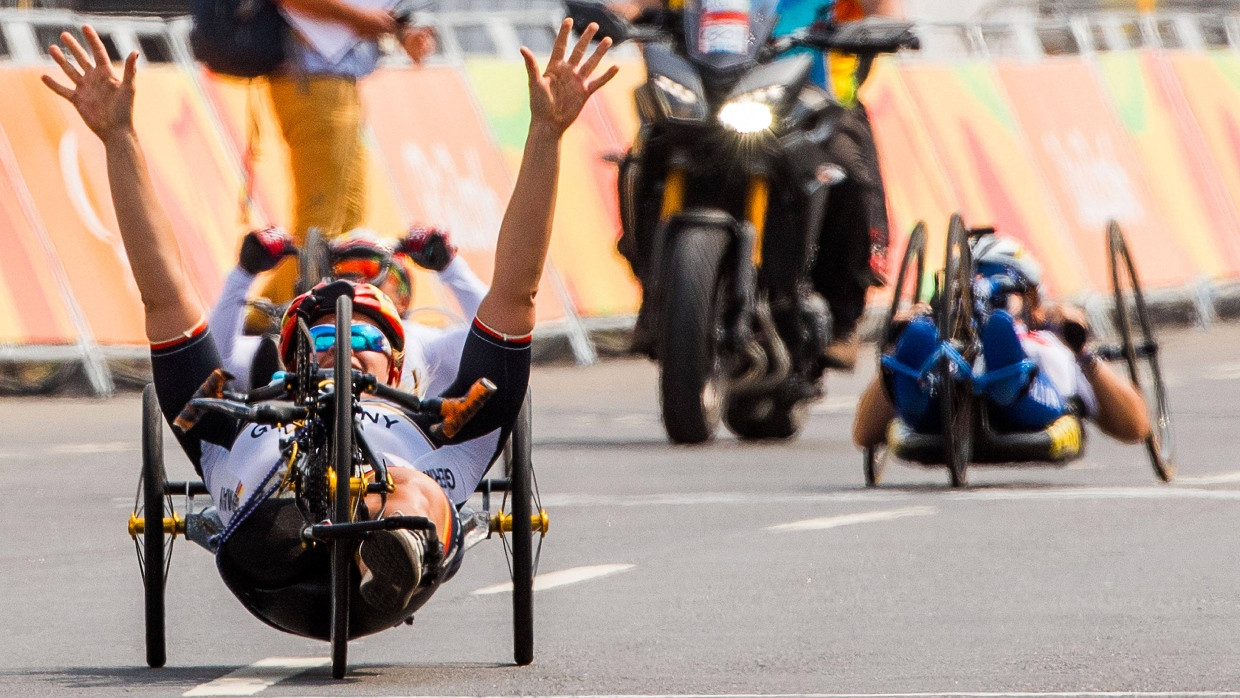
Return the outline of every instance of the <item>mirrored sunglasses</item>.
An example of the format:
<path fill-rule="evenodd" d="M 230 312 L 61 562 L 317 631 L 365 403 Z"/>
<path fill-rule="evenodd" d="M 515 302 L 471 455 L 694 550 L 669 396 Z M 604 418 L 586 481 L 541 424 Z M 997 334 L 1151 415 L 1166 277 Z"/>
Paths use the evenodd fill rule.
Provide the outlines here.
<path fill-rule="evenodd" d="M 351 346 L 354 351 L 378 351 L 386 354 L 390 352 L 390 347 L 387 339 L 377 327 L 363 323 L 352 323 L 351 328 Z M 333 349 L 335 342 L 335 325 L 324 324 L 311 327 L 309 331 L 316 352 L 325 352 Z"/>

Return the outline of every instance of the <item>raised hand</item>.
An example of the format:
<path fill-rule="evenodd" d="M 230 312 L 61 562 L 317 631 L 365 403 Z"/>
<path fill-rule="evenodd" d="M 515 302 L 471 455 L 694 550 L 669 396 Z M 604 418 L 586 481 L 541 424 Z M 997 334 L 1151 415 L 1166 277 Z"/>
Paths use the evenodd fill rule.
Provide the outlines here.
<path fill-rule="evenodd" d="M 268 228 L 251 231 L 244 236 L 239 258 L 239 266 L 251 275 L 272 269 L 285 257 L 299 253 L 290 235 L 281 227 L 269 227 Z"/>
<path fill-rule="evenodd" d="M 73 104 L 86 125 L 102 140 L 106 141 L 115 134 L 131 131 L 134 99 L 137 52 L 133 52 L 126 58 L 122 76 L 118 79 L 109 59 L 105 46 L 92 26 L 86 25 L 82 29 L 91 56 L 68 31 L 61 34 L 61 40 L 78 64 L 71 63 L 59 45 L 50 46 L 49 54 L 60 67 L 74 87 L 65 86 L 46 74 L 42 76 L 42 81 L 51 90 Z"/>
<path fill-rule="evenodd" d="M 588 46 L 598 27 L 595 23 L 588 24 L 566 61 L 565 57 L 573 22 L 567 17 L 562 23 L 545 71 L 540 72 L 536 59 L 528 48 L 522 47 L 521 54 L 524 60 L 529 80 L 531 116 L 531 127 L 542 126 L 550 128 L 556 136 L 562 134 L 577 118 L 589 97 L 618 74 L 618 66 L 612 66 L 600 76 L 591 80 L 590 76 L 597 67 L 613 42 L 609 37 L 603 39 L 590 57 L 583 62 Z"/>

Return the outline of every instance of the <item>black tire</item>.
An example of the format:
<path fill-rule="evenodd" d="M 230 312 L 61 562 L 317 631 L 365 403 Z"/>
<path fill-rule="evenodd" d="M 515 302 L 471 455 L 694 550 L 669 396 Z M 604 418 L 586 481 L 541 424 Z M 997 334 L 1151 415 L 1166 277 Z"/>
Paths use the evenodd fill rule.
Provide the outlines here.
<path fill-rule="evenodd" d="M 882 353 L 888 349 L 898 340 L 899 324 L 895 320 L 896 316 L 920 301 L 925 275 L 926 224 L 920 220 L 911 232 L 892 290 L 892 300 L 882 326 L 878 346 L 878 357 L 881 362 Z"/>
<path fill-rule="evenodd" d="M 721 265 L 727 250 L 729 240 L 725 231 L 707 228 L 689 228 L 673 239 L 663 282 L 660 336 L 660 390 L 663 422 L 670 441 L 680 444 L 697 444 L 713 438 L 721 416 L 721 370 L 718 353 L 721 325 L 720 289 Z"/>
<path fill-rule="evenodd" d="M 1110 221 L 1107 232 L 1110 270 L 1114 293 L 1116 324 L 1122 344 L 1122 356 L 1128 368 L 1129 377 L 1144 397 L 1152 429 L 1145 442 L 1150 461 L 1156 475 L 1167 483 L 1175 477 L 1174 444 L 1170 413 L 1158 357 L 1158 348 L 1136 270 L 1121 230 L 1115 221 Z"/>
<path fill-rule="evenodd" d="M 881 446 L 867 447 L 864 451 L 864 459 L 863 466 L 865 478 L 865 483 L 867 487 L 875 487 L 881 483 L 885 468 L 887 453 L 886 447 Z"/>
<path fill-rule="evenodd" d="M 878 364 L 878 375 L 882 375 L 881 359 L 885 352 L 890 351 L 898 339 L 901 324 L 896 321 L 897 315 L 920 302 L 925 273 L 926 224 L 919 220 L 910 234 L 892 289 L 892 299 L 881 328 L 876 349 L 876 360 Z M 863 470 L 867 487 L 875 487 L 881 482 L 887 455 L 886 447 L 878 446 L 864 449 Z"/>
<path fill-rule="evenodd" d="M 804 425 L 808 412 L 808 405 L 803 402 L 790 403 L 775 396 L 758 396 L 729 402 L 723 419 L 731 431 L 743 440 L 785 440 L 795 437 Z"/>
<path fill-rule="evenodd" d="M 937 325 L 941 341 L 946 341 L 970 362 L 976 357 L 978 343 L 973 315 L 971 256 L 966 229 L 959 214 L 953 214 L 949 228 L 943 282 L 938 310 Z M 945 356 L 936 370 L 941 399 L 940 404 L 944 442 L 944 458 L 950 474 L 951 487 L 956 488 L 967 486 L 967 471 L 972 452 L 973 430 L 973 400 L 970 386 L 954 377 L 955 365 Z"/>
<path fill-rule="evenodd" d="M 351 521 L 351 503 L 350 480 L 353 469 L 353 436 L 354 432 L 351 357 L 352 298 L 340 295 L 336 304 L 336 340 L 334 350 L 334 409 L 332 463 L 335 476 L 335 485 L 331 522 L 344 523 Z M 332 539 L 331 588 L 332 619 L 330 632 L 332 672 L 333 678 L 342 679 L 347 670 L 351 579 L 355 546 L 350 539 Z"/>
<path fill-rule="evenodd" d="M 536 571 L 536 558 L 534 554 L 532 516 L 539 514 L 533 485 L 532 450 L 531 397 L 528 392 L 511 434 L 511 457 L 508 463 L 512 502 L 511 514 L 513 518 L 511 537 L 511 573 L 513 585 L 513 616 L 514 662 L 520 666 L 529 665 L 533 659 L 534 638 L 533 629 L 533 583 Z"/>
<path fill-rule="evenodd" d="M 303 293 L 311 289 L 331 273 L 330 262 L 327 257 L 327 244 L 323 237 L 320 229 L 315 226 L 307 230 L 305 242 L 298 257 L 298 274 L 297 289 L 298 293 Z"/>
<path fill-rule="evenodd" d="M 144 581 L 146 652 L 148 667 L 161 668 L 166 664 L 165 593 L 168 548 L 162 520 L 172 512 L 165 510 L 165 492 L 166 474 L 163 456 L 162 416 L 153 384 L 149 384 L 143 389 L 142 404 L 142 461 L 141 498 L 144 520 L 142 563 Z"/>

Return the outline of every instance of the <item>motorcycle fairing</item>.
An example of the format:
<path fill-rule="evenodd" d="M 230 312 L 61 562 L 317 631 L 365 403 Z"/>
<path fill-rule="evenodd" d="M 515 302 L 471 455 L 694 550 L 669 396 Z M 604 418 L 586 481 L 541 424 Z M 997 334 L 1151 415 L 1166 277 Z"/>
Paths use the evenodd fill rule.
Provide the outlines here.
<path fill-rule="evenodd" d="M 709 115 L 709 107 L 702 81 L 696 69 L 684 58 L 678 55 L 667 44 L 645 44 L 642 50 L 647 69 L 647 80 L 635 93 L 638 109 L 644 122 L 649 123 L 666 120 L 675 122 L 688 123 L 705 121 Z"/>

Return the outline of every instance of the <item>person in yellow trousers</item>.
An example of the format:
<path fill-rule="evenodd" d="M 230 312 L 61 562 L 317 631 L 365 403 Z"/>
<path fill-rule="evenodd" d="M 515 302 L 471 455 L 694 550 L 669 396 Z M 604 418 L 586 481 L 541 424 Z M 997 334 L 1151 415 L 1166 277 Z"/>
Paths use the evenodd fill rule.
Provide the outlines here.
<path fill-rule="evenodd" d="M 436 50 L 433 32 L 429 27 L 419 27 L 402 20 L 394 9 L 384 9 L 356 0 L 277 0 L 292 29 L 285 66 L 267 79 L 278 125 L 289 149 L 294 208 L 290 231 L 297 245 L 304 244 L 308 229 L 317 228 L 329 239 L 363 225 L 366 195 L 366 154 L 362 138 L 363 114 L 358 83 L 376 69 L 380 55 L 378 39 L 393 34 L 416 65 Z M 258 294 L 277 304 L 291 300 L 297 268 L 295 260 L 284 260 Z M 346 30 L 348 39 L 339 42 L 340 29 Z"/>

